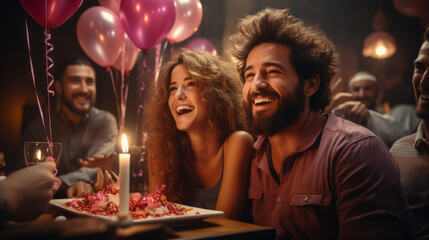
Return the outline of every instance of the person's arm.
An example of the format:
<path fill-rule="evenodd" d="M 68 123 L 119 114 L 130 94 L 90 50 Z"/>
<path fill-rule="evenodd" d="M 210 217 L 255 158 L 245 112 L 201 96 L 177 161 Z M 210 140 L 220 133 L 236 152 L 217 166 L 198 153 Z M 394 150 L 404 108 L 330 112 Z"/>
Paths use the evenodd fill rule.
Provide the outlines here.
<path fill-rule="evenodd" d="M 94 191 L 91 185 L 82 181 L 78 181 L 77 183 L 67 189 L 66 193 L 68 198 L 72 198 L 76 197 L 79 198 L 83 197 L 83 193 L 91 193 L 91 195 Z"/>
<path fill-rule="evenodd" d="M 336 94 L 332 97 L 332 99 L 329 105 L 325 108 L 325 112 L 328 113 L 332 113 L 333 109 L 334 109 L 340 105 L 348 101 L 354 101 L 355 99 L 351 93 L 341 92 Z"/>
<path fill-rule="evenodd" d="M 52 186 L 55 178 L 53 173 L 56 166 L 54 162 L 45 162 L 37 165 L 19 170 L 11 174 L 4 180 L 0 182 L 0 190 L 2 193 L 3 199 L 6 199 L 7 205 L 6 213 L 8 220 L 19 221 L 25 221 L 32 220 L 39 216 L 46 208 L 50 199 L 52 198 L 53 194 Z"/>
<path fill-rule="evenodd" d="M 332 110 L 332 113 L 341 115 L 346 119 L 353 122 L 364 126 L 369 121 L 370 117 L 369 111 L 367 107 L 362 102 L 358 101 L 347 101 L 343 103 L 342 103 Z"/>
<path fill-rule="evenodd" d="M 97 117 L 98 121 L 96 121 L 96 126 L 92 126 L 94 129 L 92 143 L 89 149 L 86 158 L 90 158 L 97 155 L 103 155 L 110 154 L 115 152 L 118 138 L 118 134 L 117 123 L 115 118 L 112 114 L 104 112 L 105 113 Z"/>
<path fill-rule="evenodd" d="M 91 145 L 88 150 L 87 159 L 96 155 L 101 155 L 110 154 L 115 152 L 118 131 L 117 129 L 116 120 L 112 114 L 103 112 L 96 116 L 97 118 L 89 128 L 91 128 L 93 132 L 91 141 Z M 92 184 L 94 181 L 97 173 L 96 169 L 86 167 L 82 167 L 76 171 L 66 174 L 59 176 L 59 177 L 67 186 L 71 186 L 75 185 L 79 181 L 83 181 Z"/>
<path fill-rule="evenodd" d="M 79 158 L 79 162 L 83 167 L 96 168 L 98 167 L 104 170 L 111 171 L 115 170 L 115 163 L 116 153 L 113 153 L 109 155 L 96 155 L 90 158 L 87 158 L 85 161 Z"/>
<path fill-rule="evenodd" d="M 390 148 L 396 140 L 405 136 L 406 136 L 412 133 L 407 129 L 402 124 L 392 117 L 386 114 L 382 114 L 372 110 L 369 110 L 370 118 L 365 126 L 381 139 L 385 143 L 388 148 Z"/>
<path fill-rule="evenodd" d="M 254 142 L 253 138 L 249 133 L 242 131 L 236 131 L 230 135 L 224 144 L 224 159 L 223 176 L 221 186 L 216 205 L 216 210 L 224 211 L 224 215 L 226 218 L 239 219 L 242 217 L 244 205 L 245 205 L 246 196 L 248 185 L 248 179 L 253 142 Z"/>
<path fill-rule="evenodd" d="M 338 239 L 404 239 L 410 231 L 411 217 L 406 199 L 403 193 L 399 177 L 399 171 L 389 151 L 383 143 L 378 139 L 374 137 L 367 137 L 367 138 L 359 140 L 345 146 L 336 158 L 334 169 L 334 187 L 336 194 L 335 208 L 338 215 L 338 222 L 339 232 Z"/>

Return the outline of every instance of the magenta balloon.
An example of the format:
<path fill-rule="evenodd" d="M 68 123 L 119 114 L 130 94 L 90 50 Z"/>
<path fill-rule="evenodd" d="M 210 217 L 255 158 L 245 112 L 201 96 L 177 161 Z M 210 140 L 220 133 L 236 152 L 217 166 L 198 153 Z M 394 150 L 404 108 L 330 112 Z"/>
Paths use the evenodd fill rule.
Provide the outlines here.
<path fill-rule="evenodd" d="M 203 12 L 202 5 L 199 0 L 175 0 L 176 4 L 176 16 L 174 24 L 167 36 L 171 43 L 181 42 L 191 36 L 193 33 L 197 31 L 202 19 Z"/>
<path fill-rule="evenodd" d="M 104 67 L 111 66 L 119 56 L 124 43 L 124 32 L 120 23 L 119 19 L 113 11 L 107 8 L 100 6 L 92 7 L 86 10 L 80 17 L 77 24 L 77 37 L 81 47 L 90 58 L 99 65 Z"/>
<path fill-rule="evenodd" d="M 174 3 L 174 0 L 127 0 L 121 2 L 120 11 L 120 20 L 125 31 L 137 47 L 144 50 L 149 50 L 162 41 L 170 30 L 173 25 L 176 14 Z"/>
<path fill-rule="evenodd" d="M 47 0 L 47 4 L 45 6 L 45 0 L 19 0 L 24 9 L 28 12 L 37 23 L 43 26 L 47 25 L 48 28 L 55 28 L 61 25 L 73 15 L 80 6 L 84 0 Z M 46 17 L 46 12 L 48 13 L 47 18 Z"/>
<path fill-rule="evenodd" d="M 124 67 L 123 66 L 124 71 L 131 71 L 134 66 L 138 58 L 138 57 L 140 50 L 135 45 L 129 38 L 126 33 L 125 35 L 125 39 L 124 43 L 125 47 L 121 52 L 119 56 L 113 65 L 113 67 L 119 70 L 122 70 L 122 61 L 123 59 L 123 63 Z"/>
<path fill-rule="evenodd" d="M 114 12 L 118 17 L 120 13 L 120 6 L 121 0 L 98 0 L 98 1 L 100 5 L 108 8 Z"/>
<path fill-rule="evenodd" d="M 183 47 L 189 49 L 200 50 L 208 52 L 214 55 L 217 55 L 217 52 L 213 44 L 208 40 L 204 38 L 196 38 L 191 40 Z"/>

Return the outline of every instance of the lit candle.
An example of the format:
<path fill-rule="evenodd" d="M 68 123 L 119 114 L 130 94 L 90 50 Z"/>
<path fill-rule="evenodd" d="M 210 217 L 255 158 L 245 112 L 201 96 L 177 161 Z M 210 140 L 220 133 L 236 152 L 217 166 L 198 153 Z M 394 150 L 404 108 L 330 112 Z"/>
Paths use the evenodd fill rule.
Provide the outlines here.
<path fill-rule="evenodd" d="M 119 211 L 120 216 L 124 214 L 128 215 L 129 213 L 129 194 L 130 166 L 130 155 L 128 152 L 128 142 L 127 138 L 125 134 L 123 134 L 122 137 L 122 151 L 124 152 L 119 154 L 119 176 L 120 188 Z"/>

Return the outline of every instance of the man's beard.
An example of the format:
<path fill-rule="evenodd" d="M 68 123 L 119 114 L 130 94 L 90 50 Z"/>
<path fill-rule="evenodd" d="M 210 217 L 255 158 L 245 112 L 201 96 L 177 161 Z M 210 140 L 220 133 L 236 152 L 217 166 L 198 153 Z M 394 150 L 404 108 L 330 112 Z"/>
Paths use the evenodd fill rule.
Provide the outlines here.
<path fill-rule="evenodd" d="M 91 96 L 87 94 L 88 95 L 82 94 L 72 94 L 71 98 L 70 100 L 65 97 L 64 94 L 61 94 L 61 99 L 64 105 L 73 113 L 77 115 L 84 116 L 89 112 L 94 105 L 95 102 L 93 98 L 91 98 Z M 81 95 L 86 97 L 90 99 L 90 106 L 86 109 L 84 109 L 76 107 L 72 101 L 72 99 L 79 95 Z"/>
<path fill-rule="evenodd" d="M 251 98 L 248 97 L 247 112 L 249 116 L 248 116 L 251 122 L 251 126 L 253 131 L 256 135 L 264 135 L 271 136 L 288 126 L 295 122 L 298 117 L 303 111 L 305 108 L 305 96 L 303 92 L 303 87 L 300 83 L 295 89 L 293 93 L 284 98 L 280 98 L 280 97 L 276 92 L 268 90 L 264 90 L 256 95 L 269 96 L 275 96 L 279 99 L 278 104 L 276 111 L 272 114 L 268 116 L 264 115 L 263 113 L 255 116 L 253 116 L 252 111 L 252 103 Z"/>

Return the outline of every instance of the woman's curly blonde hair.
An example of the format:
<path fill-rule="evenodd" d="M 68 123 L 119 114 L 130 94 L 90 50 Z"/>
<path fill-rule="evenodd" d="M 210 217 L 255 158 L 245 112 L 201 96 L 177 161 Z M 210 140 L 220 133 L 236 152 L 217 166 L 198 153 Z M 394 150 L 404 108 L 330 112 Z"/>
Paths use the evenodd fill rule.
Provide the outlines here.
<path fill-rule="evenodd" d="M 172 72 L 175 67 L 182 64 L 192 78 L 201 88 L 201 97 L 209 114 L 208 124 L 217 131 L 218 137 L 222 142 L 234 131 L 247 129 L 247 124 L 242 93 L 242 83 L 234 65 L 208 53 L 200 51 L 193 51 L 185 49 L 161 68 L 158 82 L 151 87 L 149 102 L 146 108 L 144 120 L 144 128 L 148 133 L 147 145 L 148 163 L 153 175 L 160 174 L 167 184 L 166 195 L 169 200 L 180 203 L 186 203 L 191 197 L 196 185 L 194 175 L 189 163 L 194 157 L 189 138 L 186 132 L 178 130 L 168 105 L 170 80 Z"/>

